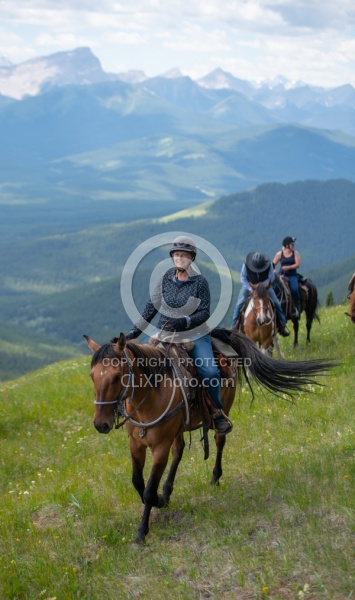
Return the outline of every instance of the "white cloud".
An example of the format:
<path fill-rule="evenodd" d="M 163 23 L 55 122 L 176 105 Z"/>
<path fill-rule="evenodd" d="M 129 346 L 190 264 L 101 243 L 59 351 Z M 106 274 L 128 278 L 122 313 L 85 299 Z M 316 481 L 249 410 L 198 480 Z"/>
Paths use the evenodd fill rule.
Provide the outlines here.
<path fill-rule="evenodd" d="M 282 74 L 291 79 L 303 79 L 313 83 L 334 85 L 349 82 L 355 84 L 355 65 L 353 59 L 355 52 L 355 12 L 353 0 L 231 0 L 223 4 L 218 0 L 136 0 L 103 0 L 99 3 L 91 0 L 32 0 L 0 0 L 3 29 L 0 39 L 0 52 L 14 62 L 20 62 L 31 57 L 84 46 L 90 46 L 106 70 L 114 71 L 118 65 L 127 69 L 141 69 L 152 75 L 164 72 L 176 65 L 185 73 L 201 77 L 213 68 L 220 66 L 243 78 L 258 79 Z"/>

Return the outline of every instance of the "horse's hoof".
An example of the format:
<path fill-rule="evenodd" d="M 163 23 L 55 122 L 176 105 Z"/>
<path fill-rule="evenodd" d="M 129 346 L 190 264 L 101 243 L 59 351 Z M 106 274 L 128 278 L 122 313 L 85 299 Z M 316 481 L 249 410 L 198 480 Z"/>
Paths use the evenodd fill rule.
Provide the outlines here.
<path fill-rule="evenodd" d="M 140 546 L 145 544 L 145 535 L 139 533 L 135 539 L 132 543 L 134 547 L 137 547 L 139 544 Z"/>
<path fill-rule="evenodd" d="M 219 479 L 216 479 L 213 477 L 210 482 L 210 485 L 213 486 L 220 486 L 220 484 Z"/>
<path fill-rule="evenodd" d="M 168 502 L 166 500 L 163 495 L 158 495 L 158 499 L 157 508 L 162 508 L 166 506 L 167 506 Z"/>

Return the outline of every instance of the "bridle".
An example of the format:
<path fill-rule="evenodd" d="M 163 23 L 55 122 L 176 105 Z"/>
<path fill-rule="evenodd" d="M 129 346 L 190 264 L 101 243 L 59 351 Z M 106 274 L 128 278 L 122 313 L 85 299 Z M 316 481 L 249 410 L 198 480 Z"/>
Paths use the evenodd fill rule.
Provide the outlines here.
<path fill-rule="evenodd" d="M 125 385 L 116 399 L 111 401 L 97 401 L 95 398 L 94 405 L 111 405 L 120 403 L 124 400 L 128 392 L 128 390 L 132 382 L 133 376 L 133 368 L 132 362 L 127 354 L 123 349 L 122 355 L 126 361 L 128 365 L 128 383 Z M 131 402 L 133 398 L 134 392 L 134 387 L 132 386 L 131 394 L 130 397 L 129 402 Z"/>
<path fill-rule="evenodd" d="M 190 419 L 188 400 L 186 393 L 181 383 L 176 366 L 173 364 L 174 377 L 172 393 L 170 399 L 166 408 L 160 416 L 153 421 L 146 423 L 132 419 L 132 415 L 137 412 L 149 394 L 149 390 L 133 411 L 129 414 L 126 410 L 124 402 L 127 397 L 129 388 L 134 380 L 133 368 L 133 364 L 127 353 L 123 349 L 122 354 L 128 365 L 128 382 L 123 388 L 116 399 L 111 401 L 94 401 L 94 405 L 115 405 L 114 412 L 114 421 L 116 429 L 122 427 L 127 421 L 134 426 L 141 427 L 141 432 L 140 434 L 143 438 L 146 428 L 156 426 L 173 417 L 185 406 L 186 414 L 185 426 L 189 423 Z M 180 387 L 183 395 L 183 401 L 170 411 L 175 395 L 177 387 Z M 128 403 L 132 402 L 135 389 L 133 384 Z M 180 385 L 176 386 L 176 379 L 180 380 Z M 119 422 L 119 416 L 124 417 L 123 421 Z"/>
<path fill-rule="evenodd" d="M 260 327 L 265 327 L 269 325 L 274 322 L 273 321 L 274 317 L 272 307 L 270 300 L 269 299 L 268 305 L 264 308 L 263 305 L 258 307 L 255 306 L 255 300 L 254 295 L 251 295 L 251 299 L 250 300 L 251 304 L 251 308 L 253 312 L 255 319 L 255 323 Z M 268 320 L 267 320 L 261 324 L 259 324 L 259 315 L 258 313 L 264 309 L 266 315 L 268 314 L 268 307 L 270 307 L 269 315 L 270 315 Z M 258 299 L 262 302 L 264 300 L 260 299 Z"/>

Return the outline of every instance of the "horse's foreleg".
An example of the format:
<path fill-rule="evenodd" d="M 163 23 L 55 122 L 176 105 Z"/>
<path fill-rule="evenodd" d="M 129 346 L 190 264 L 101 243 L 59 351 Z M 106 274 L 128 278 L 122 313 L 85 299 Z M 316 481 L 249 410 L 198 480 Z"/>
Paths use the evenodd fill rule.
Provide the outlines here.
<path fill-rule="evenodd" d="M 170 498 L 173 491 L 173 487 L 176 474 L 178 467 L 183 455 L 185 444 L 183 434 L 181 434 L 175 438 L 172 447 L 172 461 L 168 475 L 165 483 L 163 487 L 163 494 L 162 494 L 165 506 L 169 503 Z"/>
<path fill-rule="evenodd" d="M 274 345 L 275 345 L 278 356 L 278 359 L 280 360 L 282 359 L 283 361 L 285 357 L 281 350 L 281 348 L 279 342 L 278 335 L 275 335 L 274 340 Z"/>
<path fill-rule="evenodd" d="M 217 451 L 216 458 L 212 478 L 210 482 L 211 485 L 219 485 L 219 480 L 222 475 L 222 461 L 223 451 L 226 441 L 226 435 L 220 436 L 222 435 L 215 434 L 214 438 L 215 440 Z"/>
<path fill-rule="evenodd" d="M 214 465 L 212 478 L 210 482 L 211 485 L 219 485 L 219 480 L 222 475 L 222 461 L 223 451 L 226 441 L 226 435 L 221 435 L 215 434 L 214 437 L 217 451 L 216 456 L 215 465 Z M 227 387 L 222 387 L 221 394 L 221 398 L 223 405 L 225 414 L 229 415 L 232 406 L 234 401 L 235 396 L 238 377 L 237 372 L 233 379 L 233 383 Z M 247 371 L 249 372 L 249 376 L 252 377 L 248 366 Z"/>
<path fill-rule="evenodd" d="M 293 325 L 294 331 L 294 341 L 293 345 L 296 346 L 298 345 L 298 341 L 299 323 L 299 319 L 297 318 L 292 318 Z"/>
<path fill-rule="evenodd" d="M 149 529 L 149 520 L 152 507 L 151 505 L 145 505 L 143 513 L 140 524 L 138 529 L 138 533 L 133 543 L 136 544 L 144 544 L 147 533 L 148 535 Z"/>
<path fill-rule="evenodd" d="M 133 437 L 130 440 L 130 447 L 132 463 L 132 482 L 134 486 L 141 498 L 144 503 L 144 496 L 145 484 L 143 475 L 143 471 L 145 463 L 147 447 L 144 445 L 137 444 Z"/>
<path fill-rule="evenodd" d="M 169 452 L 169 447 L 165 452 L 153 453 L 153 464 L 148 482 L 144 489 L 143 495 L 144 509 L 140 524 L 138 530 L 138 534 L 133 543 L 144 543 L 145 538 L 149 531 L 149 520 L 152 507 L 162 508 L 165 504 L 163 496 L 158 494 L 158 488 L 168 460 Z"/>

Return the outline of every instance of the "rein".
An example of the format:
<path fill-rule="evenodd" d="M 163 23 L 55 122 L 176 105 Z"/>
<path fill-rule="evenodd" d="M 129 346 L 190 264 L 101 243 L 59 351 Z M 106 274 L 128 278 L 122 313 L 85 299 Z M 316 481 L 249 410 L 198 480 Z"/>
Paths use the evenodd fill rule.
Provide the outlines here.
<path fill-rule="evenodd" d="M 188 425 L 190 421 L 190 415 L 187 395 L 182 385 L 178 386 L 182 389 L 183 401 L 172 410 L 170 409 L 175 397 L 177 386 L 175 382 L 177 378 L 181 384 L 181 379 L 175 364 L 173 362 L 173 371 L 174 375 L 173 382 L 173 390 L 167 407 L 159 417 L 153 421 L 146 423 L 132 419 L 132 415 L 137 412 L 147 398 L 149 391 L 147 393 L 130 414 L 127 411 L 124 402 L 127 398 L 129 388 L 134 380 L 133 367 L 132 361 L 123 349 L 122 355 L 128 363 L 128 382 L 115 400 L 109 401 L 99 401 L 95 400 L 93 404 L 100 405 L 115 405 L 114 413 L 115 429 L 121 428 L 127 422 L 137 427 L 141 427 L 141 430 L 159 425 L 173 417 L 185 406 L 186 412 L 186 416 L 185 425 Z M 134 395 L 134 386 L 133 384 L 128 403 L 132 402 Z M 123 421 L 119 424 L 119 414 L 124 417 Z"/>
<path fill-rule="evenodd" d="M 127 421 L 134 426 L 140 427 L 143 430 L 147 428 L 153 427 L 159 425 L 168 420 L 177 414 L 183 407 L 185 404 L 186 412 L 186 420 L 185 425 L 189 424 L 190 418 L 188 400 L 186 393 L 182 386 L 180 386 L 182 391 L 183 398 L 183 402 L 182 402 L 169 412 L 171 406 L 175 397 L 177 387 L 175 383 L 175 376 L 173 382 L 173 390 L 167 407 L 159 417 L 153 421 L 147 423 L 133 420 L 127 412 L 124 405 L 122 406 L 123 410 L 123 414 L 125 418 L 123 422 L 118 426 L 122 426 Z M 131 414 L 134 414 L 140 407 L 147 396 L 147 393 L 140 403 Z M 175 365 L 173 364 L 174 375 L 178 377 L 179 381 L 181 381 Z"/>

